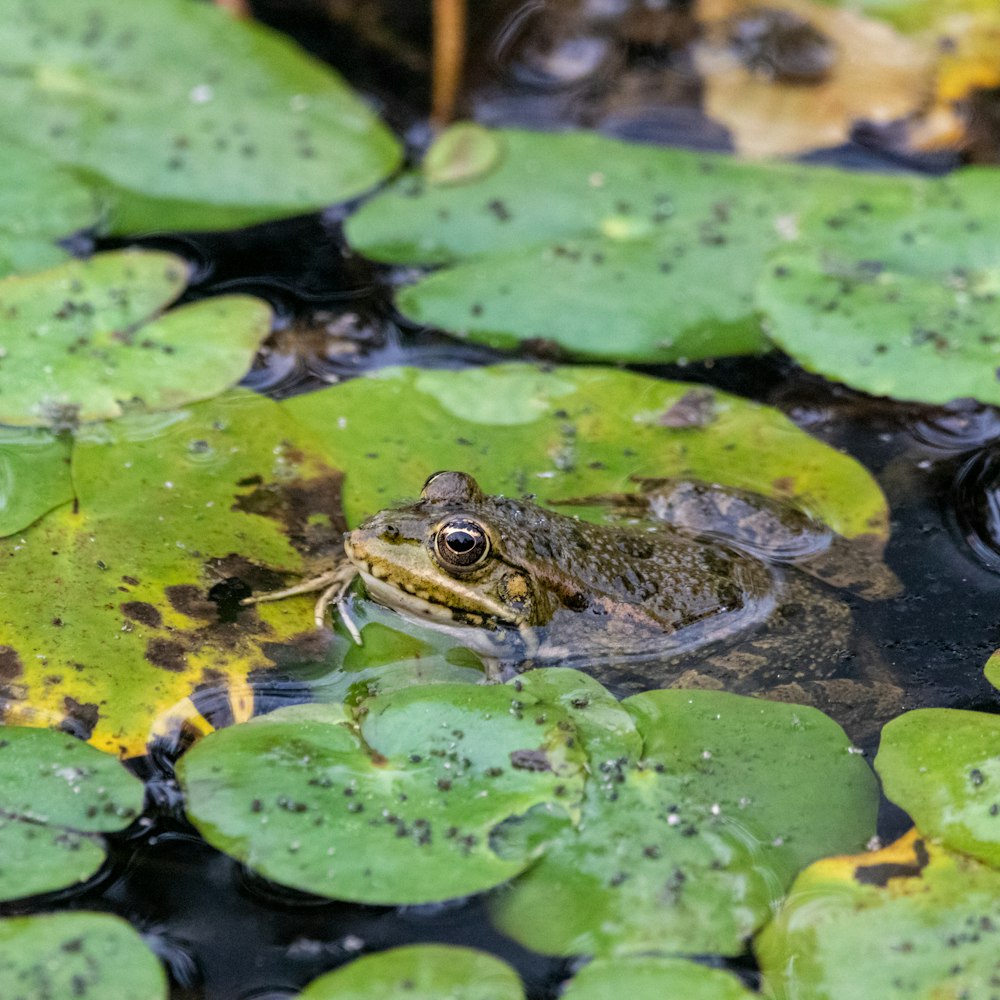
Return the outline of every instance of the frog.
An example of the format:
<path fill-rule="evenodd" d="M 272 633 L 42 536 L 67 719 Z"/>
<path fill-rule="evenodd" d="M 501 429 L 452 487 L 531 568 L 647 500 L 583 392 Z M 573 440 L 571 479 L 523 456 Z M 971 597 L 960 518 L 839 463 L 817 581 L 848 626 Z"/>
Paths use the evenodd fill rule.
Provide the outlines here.
<path fill-rule="evenodd" d="M 851 609 L 823 582 L 803 572 L 796 562 L 829 550 L 829 529 L 817 523 L 813 541 L 803 518 L 790 517 L 794 538 L 769 561 L 762 550 L 762 538 L 774 533 L 777 514 L 764 498 L 757 508 L 747 493 L 731 499 L 719 488 L 671 484 L 672 501 L 663 503 L 654 487 L 644 486 L 646 512 L 613 524 L 590 522 L 543 506 L 532 499 L 489 495 L 464 471 L 440 471 L 428 477 L 417 500 L 377 512 L 345 536 L 345 551 L 369 598 L 411 620 L 450 634 L 483 658 L 488 679 L 503 680 L 530 668 L 558 665 L 587 670 L 620 696 L 655 687 L 707 687 L 818 705 L 861 735 L 899 711 L 901 692 L 882 666 L 853 649 Z M 745 513 L 728 532 L 705 524 L 706 495 Z M 697 498 L 695 517 L 683 499 Z M 656 512 L 673 512 L 657 524 Z M 603 498 L 579 498 L 590 505 Z"/>

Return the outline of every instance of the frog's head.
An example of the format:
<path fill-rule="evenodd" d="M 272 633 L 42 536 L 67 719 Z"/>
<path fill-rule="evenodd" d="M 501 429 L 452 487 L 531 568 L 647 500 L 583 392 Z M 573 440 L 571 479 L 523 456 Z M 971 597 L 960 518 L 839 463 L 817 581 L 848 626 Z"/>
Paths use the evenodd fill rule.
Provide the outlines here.
<path fill-rule="evenodd" d="M 426 481 L 419 501 L 375 514 L 344 538 L 347 555 L 358 569 L 372 598 L 387 606 L 412 616 L 462 625 L 519 626 L 534 623 L 537 603 L 531 575 L 512 563 L 505 552 L 505 538 L 511 527 L 503 512 L 513 502 L 485 496 L 472 476 L 459 472 L 437 472 Z"/>

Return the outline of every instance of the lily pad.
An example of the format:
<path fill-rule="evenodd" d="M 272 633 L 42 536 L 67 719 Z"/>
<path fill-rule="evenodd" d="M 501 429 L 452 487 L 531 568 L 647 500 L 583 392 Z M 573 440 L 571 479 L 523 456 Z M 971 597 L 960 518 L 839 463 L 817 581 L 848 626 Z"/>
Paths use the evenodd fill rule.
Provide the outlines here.
<path fill-rule="evenodd" d="M 276 404 L 247 392 L 238 392 L 165 414 L 132 414 L 110 424 L 90 425 L 78 434 L 71 461 L 77 502 L 57 508 L 25 532 L 0 543 L 0 645 L 6 650 L 0 701 L 7 722 L 65 725 L 102 747 L 123 754 L 143 753 L 151 732 L 179 725 L 185 699 L 204 685 L 240 690 L 253 669 L 272 666 L 281 642 L 290 643 L 304 661 L 323 656 L 324 639 L 313 630 L 309 596 L 246 609 L 237 604 L 251 586 L 266 590 L 282 586 L 290 574 L 310 574 L 327 566 L 340 550 L 339 473 L 322 460 L 308 432 L 289 421 Z"/>
<path fill-rule="evenodd" d="M 988 660 L 984 668 L 986 679 L 995 687 L 1000 689 L 1000 651 L 996 651 Z"/>
<path fill-rule="evenodd" d="M 679 477 L 722 483 L 790 502 L 846 538 L 863 539 L 880 547 L 888 535 L 888 511 L 880 488 L 859 463 L 808 436 L 778 411 L 715 390 L 699 388 L 707 416 L 687 426 L 667 426 L 665 418 L 695 387 L 605 368 L 558 367 L 546 370 L 518 363 L 459 371 L 390 369 L 319 392 L 287 399 L 281 405 L 294 419 L 322 437 L 346 475 L 344 502 L 349 525 L 396 501 L 402 492 L 415 496 L 429 474 L 443 468 L 461 469 L 474 476 L 486 492 L 519 495 L 530 492 L 552 506 L 562 499 L 635 489 L 634 477 Z M 567 512 L 593 519 L 603 516 L 600 510 L 569 506 Z"/>
<path fill-rule="evenodd" d="M 388 263 L 449 265 L 399 293 L 400 308 L 415 319 L 499 348 L 539 339 L 580 357 L 659 362 L 766 350 L 753 301 L 753 287 L 767 254 L 794 236 L 796 215 L 819 190 L 847 190 L 873 182 L 840 172 L 794 166 L 741 164 L 723 157 L 629 144 L 590 134 L 542 134 L 504 129 L 493 134 L 499 150 L 489 165 L 458 184 L 437 183 L 437 157 L 429 153 L 426 172 L 407 175 L 365 205 L 347 221 L 347 238 L 362 254 Z"/>
<path fill-rule="evenodd" d="M 82 6 L 70 0 L 31 5 L 5 0 L 0 5 L 0 69 L 6 84 L 0 107 L 0 134 L 21 141 L 105 187 L 113 199 L 111 228 L 118 233 L 159 228 L 184 229 L 226 228 L 308 211 L 361 194 L 393 170 L 401 160 L 398 142 L 335 73 L 274 32 L 254 22 L 237 21 L 216 7 L 184 0 L 150 0 L 139 7 L 101 0 Z"/>
<path fill-rule="evenodd" d="M 12 534 L 26 527 L 53 508 L 71 500 L 74 494 L 70 474 L 71 441 L 65 435 L 57 436 L 44 429 L 0 427 L 0 537 Z"/>
<path fill-rule="evenodd" d="M 1000 223 L 1000 178 L 992 171 L 970 170 L 941 181 L 900 182 L 854 197 L 832 196 L 818 201 L 801 219 L 801 246 L 784 251 L 769 262 L 758 287 L 758 302 L 767 315 L 767 334 L 804 367 L 872 394 L 941 404 L 959 398 L 974 398 L 987 403 L 1000 401 L 1000 337 L 995 333 L 1000 311 L 995 298 L 1000 279 L 992 233 Z"/>
<path fill-rule="evenodd" d="M 583 791 L 583 757 L 567 715 L 507 686 L 437 684 L 407 689 L 372 698 L 346 716 L 340 706 L 283 709 L 252 724 L 210 734 L 181 759 L 178 772 L 186 797 L 188 815 L 209 843 L 239 859 L 270 879 L 316 894 L 366 903 L 393 904 L 441 900 L 487 889 L 527 868 L 545 841 L 573 818 Z M 505 825 L 531 831 L 528 836 L 506 837 Z"/>
<path fill-rule="evenodd" d="M 136 932 L 123 919 L 104 913 L 72 912 L 0 920 L 0 994 L 7 1000 L 39 1000 L 43 998 L 73 998 L 77 1000 L 167 1000 L 167 980 L 161 965 Z"/>
<path fill-rule="evenodd" d="M 567 984 L 561 995 L 562 1000 L 606 1000 L 614 996 L 626 996 L 633 1000 L 663 1000 L 667 997 L 689 1000 L 751 1000 L 758 995 L 747 990 L 736 977 L 727 972 L 680 959 L 651 957 L 641 957 L 626 959 L 598 959 L 589 963 Z"/>
<path fill-rule="evenodd" d="M 991 996 L 1000 973 L 1000 873 L 925 840 L 916 830 L 881 851 L 820 861 L 801 873 L 781 911 L 756 940 L 755 949 L 765 980 L 765 996 L 787 1000 L 808 996 L 811 1000 L 855 1000 L 859 997 L 902 1000 Z"/>
<path fill-rule="evenodd" d="M 360 958 L 310 983 L 297 1000 L 523 1000 L 524 994 L 519 977 L 511 967 L 489 954 L 465 948 L 429 944 L 401 947 Z"/>
<path fill-rule="evenodd" d="M 13 272 L 37 270 L 54 265 L 66 259 L 67 254 L 56 242 L 96 225 L 99 217 L 97 203 L 92 191 L 66 170 L 52 163 L 48 157 L 9 141 L 3 142 L 3 154 L 0 158 L 0 276 Z"/>
<path fill-rule="evenodd" d="M 644 739 L 642 761 L 623 759 L 602 767 L 588 791 L 580 826 L 563 830 L 536 865 L 494 898 L 493 917 L 500 929 L 528 947 L 547 954 L 617 956 L 645 953 L 740 954 L 749 935 L 765 921 L 799 866 L 832 849 L 855 849 L 873 833 L 878 792 L 864 762 L 851 757 L 842 730 L 815 710 L 712 692 L 656 691 L 624 702 Z M 829 796 L 833 790 L 846 814 L 830 820 Z"/>
<path fill-rule="evenodd" d="M 887 797 L 907 811 L 924 834 L 939 840 L 953 850 L 962 851 L 1000 869 L 1000 717 L 978 712 L 949 709 L 925 709 L 908 712 L 885 725 L 876 763 Z"/>
<path fill-rule="evenodd" d="M 87 261 L 73 261 L 47 271 L 9 277 L 0 282 L 0 342 L 4 380 L 0 395 L 0 421 L 7 424 L 63 427 L 121 416 L 126 406 L 169 409 L 216 395 L 237 382 L 249 367 L 257 347 L 270 331 L 271 309 L 264 301 L 247 296 L 220 296 L 158 314 L 184 290 L 189 266 L 180 258 L 164 253 L 122 251 L 97 255 Z"/>
<path fill-rule="evenodd" d="M 123 768 L 117 760 L 64 733 L 21 727 L 0 727 L 0 900 L 10 900 L 56 890 L 86 880 L 99 869 L 107 854 L 100 833 L 122 829 L 138 816 L 143 802 L 143 784 Z M 10 992 L 0 989 L 0 995 L 10 997 Z"/>

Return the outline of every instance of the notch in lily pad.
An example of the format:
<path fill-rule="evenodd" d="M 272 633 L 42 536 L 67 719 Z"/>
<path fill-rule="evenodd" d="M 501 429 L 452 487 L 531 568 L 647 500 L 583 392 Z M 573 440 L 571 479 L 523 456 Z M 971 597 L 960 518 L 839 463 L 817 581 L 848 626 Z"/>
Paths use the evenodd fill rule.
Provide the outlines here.
<path fill-rule="evenodd" d="M 81 423 L 117 418 L 128 409 L 167 410 L 221 393 L 244 376 L 260 343 L 270 331 L 271 309 L 263 300 L 237 294 L 210 298 L 163 312 L 185 289 L 191 268 L 183 259 L 167 253 L 129 250 L 98 254 L 88 260 L 75 260 L 42 272 L 7 277 L 0 282 L 0 346 L 3 352 L 3 384 L 0 388 L 0 424 L 66 429 Z"/>
<path fill-rule="evenodd" d="M 0 728 L 0 900 L 10 900 L 54 891 L 89 879 L 103 863 L 107 853 L 102 833 L 121 830 L 137 818 L 143 805 L 143 785 L 115 759 L 65 733 L 51 730 L 5 726 Z M 0 995 L 12 995 L 0 989 Z"/>

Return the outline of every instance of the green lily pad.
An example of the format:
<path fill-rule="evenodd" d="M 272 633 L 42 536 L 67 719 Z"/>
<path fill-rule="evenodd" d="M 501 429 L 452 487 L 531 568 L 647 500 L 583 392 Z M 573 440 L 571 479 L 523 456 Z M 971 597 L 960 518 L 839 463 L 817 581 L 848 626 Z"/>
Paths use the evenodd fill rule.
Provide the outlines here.
<path fill-rule="evenodd" d="M 44 429 L 0 427 L 0 537 L 12 534 L 26 527 L 53 508 L 71 500 L 74 494 L 70 474 L 70 459 L 71 443 L 67 436 L 56 436 Z"/>
<path fill-rule="evenodd" d="M 16 727 L 0 727 L 0 900 L 10 900 L 52 891 L 86 880 L 99 869 L 106 856 L 101 832 L 120 830 L 138 816 L 143 802 L 143 784 L 111 757 L 66 734 L 45 730 Z M 11 996 L 6 990 L 0 989 L 0 995 Z"/>
<path fill-rule="evenodd" d="M 948 847 L 971 855 L 1000 869 L 1000 717 L 978 712 L 949 709 L 922 709 L 906 713 L 885 725 L 876 763 L 887 797 L 906 810 L 923 833 L 942 841 Z"/>
<path fill-rule="evenodd" d="M 712 800 L 731 817 L 742 817 L 768 836 L 762 851 L 767 865 L 785 886 L 808 863 L 824 856 L 861 848 L 874 835 L 879 794 L 877 782 L 867 762 L 852 746 L 840 726 L 818 710 L 805 706 L 761 701 L 718 691 L 658 690 L 633 696 L 624 702 L 644 741 L 643 756 L 662 765 L 667 772 L 711 789 Z"/>
<path fill-rule="evenodd" d="M 95 226 L 98 220 L 98 207 L 93 193 L 66 170 L 52 163 L 50 159 L 26 147 L 8 141 L 2 143 L 3 154 L 0 158 L 0 276 L 19 271 L 30 271 L 52 266 L 66 259 L 67 253 L 56 244 L 58 240 Z"/>
<path fill-rule="evenodd" d="M 437 157 L 430 154 L 424 172 L 405 176 L 366 204 L 347 221 L 346 233 L 353 246 L 368 257 L 393 263 L 448 265 L 399 293 L 400 309 L 415 319 L 499 348 L 539 340 L 580 357 L 659 362 L 766 351 L 753 298 L 754 285 L 768 253 L 796 235 L 796 215 L 819 192 L 877 188 L 883 181 L 835 171 L 776 164 L 742 164 L 720 156 L 632 145 L 586 133 L 543 134 L 503 129 L 492 134 L 498 150 L 484 166 L 455 186 L 438 183 Z"/>
<path fill-rule="evenodd" d="M 72 998 L 76 1000 L 167 1000 L 167 980 L 161 965 L 136 932 L 123 919 L 104 913 L 72 912 L 0 920 L 0 994 L 7 1000 L 40 1000 L 44 998 Z"/>
<path fill-rule="evenodd" d="M 297 1000 L 523 1000 L 524 994 L 518 975 L 512 968 L 491 955 L 471 949 L 440 945 L 412 945 L 362 957 L 310 983 Z"/>
<path fill-rule="evenodd" d="M 315 894 L 368 903 L 393 904 L 441 900 L 491 888 L 526 868 L 553 833 L 571 821 L 583 791 L 583 757 L 567 715 L 507 686 L 437 684 L 410 688 L 371 698 L 345 718 L 341 706 L 328 706 L 330 722 L 323 722 L 323 706 L 283 710 L 255 724 L 230 728 L 209 736 L 182 757 L 177 771 L 186 795 L 188 815 L 209 842 L 269 878 Z M 522 836 L 508 837 L 504 828 L 512 824 Z"/>
<path fill-rule="evenodd" d="M 832 849 L 856 849 L 873 833 L 878 790 L 863 761 L 853 759 L 841 729 L 816 710 L 713 692 L 654 691 L 625 701 L 644 740 L 642 761 L 622 759 L 600 769 L 588 793 L 579 827 L 565 829 L 547 848 L 541 860 L 493 900 L 493 917 L 500 929 L 528 947 L 546 954 L 620 956 L 645 953 L 740 954 L 750 933 L 763 924 L 799 866 Z M 831 794 L 848 815 L 832 817 L 828 808 Z"/>
<path fill-rule="evenodd" d="M 127 405 L 167 410 L 217 394 L 236 383 L 247 371 L 257 347 L 270 331 L 271 309 L 264 301 L 247 296 L 222 296 L 190 304 L 159 315 L 185 288 L 189 266 L 180 258 L 164 253 L 122 251 L 97 255 L 87 261 L 73 261 L 47 271 L 9 277 L 0 282 L 0 342 L 4 380 L 0 395 L 0 421 L 8 424 L 62 427 L 120 416 Z"/>
<path fill-rule="evenodd" d="M 1000 651 L 996 651 L 988 660 L 984 668 L 986 679 L 995 687 L 1000 688 Z"/>
<path fill-rule="evenodd" d="M 939 404 L 966 397 L 988 402 L 1000 402 L 1000 340 L 995 331 L 1000 313 L 995 299 L 1000 280 L 993 234 L 1000 223 L 1000 179 L 994 171 L 967 170 L 943 180 L 903 182 L 850 196 L 835 192 L 811 206 L 800 219 L 800 244 L 772 258 L 762 275 L 756 298 L 767 315 L 767 334 L 806 368 L 872 394 Z"/>
<path fill-rule="evenodd" d="M 683 998 L 687 1000 L 751 1000 L 758 995 L 746 989 L 735 976 L 721 970 L 709 968 L 687 960 L 655 957 L 642 957 L 626 959 L 598 959 L 589 963 L 569 981 L 561 995 L 562 1000 L 606 1000 L 614 996 L 626 996 L 633 1000 L 663 1000 L 667 997 Z"/>
<path fill-rule="evenodd" d="M 765 981 L 765 995 L 776 1000 L 856 1000 L 860 997 L 877 997 L 883 1000 L 966 998 L 978 1000 L 992 996 L 1000 973 L 1000 952 L 997 935 L 1000 924 L 1000 874 L 970 859 L 935 846 L 915 831 L 882 851 L 819 861 L 800 875 L 783 907 L 754 943 Z"/>
<path fill-rule="evenodd" d="M 291 574 L 311 574 L 326 567 L 340 550 L 339 473 L 322 459 L 307 431 L 291 422 L 276 404 L 246 391 L 164 414 L 132 414 L 112 423 L 89 425 L 78 434 L 71 461 L 77 502 L 59 507 L 22 534 L 0 542 L 0 643 L 5 655 L 0 701 L 6 721 L 40 725 L 65 724 L 103 748 L 126 754 L 143 753 L 151 732 L 173 732 L 193 710 L 188 697 L 209 684 L 238 694 L 251 670 L 272 666 L 282 643 L 290 643 L 304 661 L 324 656 L 324 638 L 313 629 L 310 596 L 249 608 L 237 604 L 248 585 L 264 591 L 282 586 Z M 229 579 L 241 580 L 242 591 L 228 592 Z"/>
<path fill-rule="evenodd" d="M 562 499 L 635 489 L 634 476 L 673 476 L 721 483 L 790 502 L 847 538 L 867 539 L 880 546 L 888 536 L 888 510 L 880 488 L 859 463 L 808 436 L 777 411 L 715 390 L 704 390 L 708 417 L 692 426 L 665 426 L 664 417 L 692 391 L 692 386 L 612 369 L 562 367 L 546 370 L 520 363 L 459 371 L 391 369 L 319 392 L 287 399 L 280 405 L 297 421 L 321 436 L 346 475 L 344 501 L 348 523 L 354 525 L 376 510 L 393 504 L 403 491 L 415 496 L 430 473 L 447 467 L 467 471 L 488 493 L 537 494 L 542 502 L 554 505 Z M 571 505 L 567 512 L 594 519 L 604 512 Z"/>
<path fill-rule="evenodd" d="M 335 73 L 274 32 L 250 21 L 237 21 L 219 9 L 189 0 L 151 0 L 140 7 L 98 0 L 83 7 L 69 0 L 33 5 L 5 0 L 0 5 L 0 69 L 6 84 L 0 106 L 0 134 L 21 141 L 107 188 L 113 200 L 112 229 L 119 233 L 158 228 L 185 229 L 226 228 L 308 211 L 361 194 L 393 170 L 401 160 L 398 142 Z"/>

